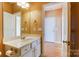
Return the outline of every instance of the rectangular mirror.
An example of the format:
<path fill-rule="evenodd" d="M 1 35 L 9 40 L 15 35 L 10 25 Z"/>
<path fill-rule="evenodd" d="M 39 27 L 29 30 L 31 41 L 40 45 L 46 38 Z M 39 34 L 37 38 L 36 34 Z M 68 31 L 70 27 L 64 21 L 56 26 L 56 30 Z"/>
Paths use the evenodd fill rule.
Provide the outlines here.
<path fill-rule="evenodd" d="M 3 5 L 3 30 L 4 34 L 3 32 L 4 40 L 2 41 L 7 41 L 11 40 L 14 38 L 22 36 L 21 35 L 21 11 L 19 11 L 15 12 L 14 9 L 17 9 L 11 6 L 15 6 L 15 3 L 4 2 Z M 18 7 L 17 11 L 19 9 Z M 12 39 L 11 39 L 11 38 L 12 38 Z"/>

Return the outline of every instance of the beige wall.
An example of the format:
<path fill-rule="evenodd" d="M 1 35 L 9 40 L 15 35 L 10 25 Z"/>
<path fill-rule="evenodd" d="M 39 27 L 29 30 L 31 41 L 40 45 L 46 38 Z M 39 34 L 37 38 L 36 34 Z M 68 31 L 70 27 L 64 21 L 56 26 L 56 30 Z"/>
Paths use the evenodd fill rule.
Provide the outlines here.
<path fill-rule="evenodd" d="M 2 53 L 3 54 L 4 54 L 3 45 L 3 21 L 2 18 L 3 20 L 2 16 L 3 18 L 2 11 L 2 3 L 0 1 L 0 50 Z"/>
<path fill-rule="evenodd" d="M 42 29 L 42 7 L 44 4 L 48 4 L 44 2 L 45 3 L 41 2 L 33 2 L 35 3 L 31 3 L 31 5 L 29 9 L 26 9 L 26 11 L 23 11 L 22 14 L 23 18 L 22 19 L 23 23 L 26 21 L 27 23 L 28 24 L 24 27 L 28 29 L 24 32 L 26 32 L 27 35 L 27 33 L 40 34 L 43 32 L 41 31 L 37 31 L 40 29 Z M 23 14 L 23 12 L 24 12 L 24 13 Z M 22 25 L 23 25 L 24 24 L 22 24 Z"/>
<path fill-rule="evenodd" d="M 9 13 L 13 13 L 13 5 L 11 3 L 7 2 L 3 2 L 3 11 L 5 11 Z"/>
<path fill-rule="evenodd" d="M 14 13 L 18 12 L 22 9 L 20 7 L 16 5 L 16 2 L 12 3 L 8 2 L 3 2 L 3 9 L 5 12 Z"/>

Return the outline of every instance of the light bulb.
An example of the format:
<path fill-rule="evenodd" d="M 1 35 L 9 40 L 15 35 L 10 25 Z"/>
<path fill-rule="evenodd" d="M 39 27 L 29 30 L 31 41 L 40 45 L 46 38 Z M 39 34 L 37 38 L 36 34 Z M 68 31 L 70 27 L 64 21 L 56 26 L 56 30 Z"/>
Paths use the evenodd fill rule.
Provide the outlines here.
<path fill-rule="evenodd" d="M 17 2 L 17 5 L 23 8 L 31 7 L 30 6 L 30 4 L 25 2 Z"/>
<path fill-rule="evenodd" d="M 22 5 L 21 2 L 17 2 L 17 5 L 20 6 Z"/>
<path fill-rule="evenodd" d="M 22 5 L 25 5 L 27 3 L 25 2 L 21 2 Z"/>
<path fill-rule="evenodd" d="M 21 6 L 22 8 L 26 8 L 26 6 L 24 5 Z"/>
<path fill-rule="evenodd" d="M 24 4 L 27 6 L 25 7 L 30 7 L 30 4 L 28 3 Z"/>

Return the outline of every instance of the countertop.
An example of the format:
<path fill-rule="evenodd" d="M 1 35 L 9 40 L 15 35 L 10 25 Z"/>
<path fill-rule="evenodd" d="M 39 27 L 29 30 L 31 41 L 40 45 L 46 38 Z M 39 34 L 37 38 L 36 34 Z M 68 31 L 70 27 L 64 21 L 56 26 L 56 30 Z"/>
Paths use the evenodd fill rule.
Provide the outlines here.
<path fill-rule="evenodd" d="M 39 39 L 39 36 L 38 38 L 34 38 L 22 39 L 18 38 L 20 39 L 16 39 L 9 41 L 4 41 L 3 44 L 6 45 L 14 47 L 20 49 L 18 48 L 22 48 L 22 47 L 31 43 Z"/>

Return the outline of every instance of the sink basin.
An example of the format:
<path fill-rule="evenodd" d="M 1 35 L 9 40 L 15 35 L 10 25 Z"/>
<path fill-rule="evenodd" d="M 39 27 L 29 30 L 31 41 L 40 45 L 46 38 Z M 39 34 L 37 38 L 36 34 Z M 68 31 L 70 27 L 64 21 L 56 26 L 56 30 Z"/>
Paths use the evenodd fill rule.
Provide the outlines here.
<path fill-rule="evenodd" d="M 30 37 L 25 37 L 24 39 L 18 38 L 15 39 L 10 41 L 5 41 L 4 43 L 5 45 L 9 45 L 15 47 L 16 48 L 20 48 L 26 45 L 31 43 L 32 42 L 37 40 L 38 39 L 40 38 L 38 37 L 28 36 Z"/>

